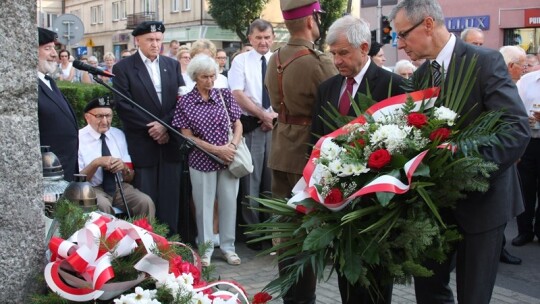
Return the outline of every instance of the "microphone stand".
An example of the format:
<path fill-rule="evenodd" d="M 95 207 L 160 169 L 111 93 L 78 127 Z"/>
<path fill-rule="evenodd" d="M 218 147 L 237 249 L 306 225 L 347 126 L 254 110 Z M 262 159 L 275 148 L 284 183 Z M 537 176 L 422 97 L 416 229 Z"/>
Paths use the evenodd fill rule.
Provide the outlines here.
<path fill-rule="evenodd" d="M 90 72 L 93 76 L 93 79 L 98 83 L 104 86 L 110 90 L 123 98 L 132 105 L 136 107 L 143 112 L 162 125 L 172 133 L 185 140 L 180 144 L 180 151 L 186 151 L 194 147 L 208 156 L 214 161 L 219 164 L 224 165 L 225 163 L 219 158 L 213 154 L 202 148 L 198 145 L 191 139 L 185 136 L 179 132 L 171 126 L 163 121 L 140 105 L 125 95 L 120 92 L 116 89 L 107 84 L 95 74 Z"/>

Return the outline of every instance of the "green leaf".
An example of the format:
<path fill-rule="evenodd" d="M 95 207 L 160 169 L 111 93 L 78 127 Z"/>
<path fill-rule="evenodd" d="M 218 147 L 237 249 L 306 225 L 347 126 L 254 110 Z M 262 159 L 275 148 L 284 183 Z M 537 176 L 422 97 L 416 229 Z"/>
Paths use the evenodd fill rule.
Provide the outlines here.
<path fill-rule="evenodd" d="M 376 192 L 376 195 L 377 199 L 382 206 L 385 207 L 387 206 L 390 201 L 391 201 L 393 197 L 394 199 L 395 193 L 389 192 Z"/>
<path fill-rule="evenodd" d="M 336 228 L 328 226 L 320 227 L 313 230 L 308 234 L 303 244 L 303 250 L 308 251 L 312 250 L 315 251 L 329 246 L 336 236 Z"/>

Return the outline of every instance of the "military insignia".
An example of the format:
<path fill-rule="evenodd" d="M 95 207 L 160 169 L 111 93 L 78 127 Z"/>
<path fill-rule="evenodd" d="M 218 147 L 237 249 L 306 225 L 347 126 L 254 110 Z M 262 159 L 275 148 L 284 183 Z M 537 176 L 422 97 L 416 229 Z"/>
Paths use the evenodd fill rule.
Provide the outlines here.
<path fill-rule="evenodd" d="M 106 104 L 106 102 L 104 98 L 102 97 L 101 96 L 98 100 L 99 105 L 101 106 L 105 106 Z"/>
<path fill-rule="evenodd" d="M 156 26 L 157 25 L 150 25 L 150 32 L 156 32 L 157 31 Z"/>

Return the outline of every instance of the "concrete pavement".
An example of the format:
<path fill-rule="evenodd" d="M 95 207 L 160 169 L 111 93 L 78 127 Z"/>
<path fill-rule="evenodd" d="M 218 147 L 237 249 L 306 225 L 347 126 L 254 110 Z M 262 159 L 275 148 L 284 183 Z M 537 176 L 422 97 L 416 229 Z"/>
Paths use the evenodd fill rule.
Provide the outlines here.
<path fill-rule="evenodd" d="M 515 220 L 507 225 L 506 234 L 508 242 L 506 249 L 511 253 L 523 259 L 523 265 L 508 265 L 500 263 L 497 280 L 491 303 L 496 304 L 540 304 L 540 245 L 537 240 L 522 247 L 515 247 L 510 244 L 512 239 L 517 235 Z M 215 268 L 213 276 L 221 279 L 237 281 L 244 287 L 250 298 L 259 291 L 269 282 L 277 276 L 277 266 L 274 255 L 256 256 L 257 252 L 246 247 L 244 243 L 237 241 L 237 251 L 243 262 L 240 266 L 231 266 L 226 263 L 221 256 L 221 252 L 216 248 L 212 261 Z M 319 283 L 317 287 L 317 303 L 328 304 L 340 303 L 340 297 L 335 273 L 328 281 Z M 413 285 L 394 285 L 392 303 L 401 303 L 406 304 L 415 303 L 414 289 Z M 452 281 L 452 287 L 455 294 L 455 280 L 453 276 Z M 283 303 L 279 298 L 270 303 Z"/>

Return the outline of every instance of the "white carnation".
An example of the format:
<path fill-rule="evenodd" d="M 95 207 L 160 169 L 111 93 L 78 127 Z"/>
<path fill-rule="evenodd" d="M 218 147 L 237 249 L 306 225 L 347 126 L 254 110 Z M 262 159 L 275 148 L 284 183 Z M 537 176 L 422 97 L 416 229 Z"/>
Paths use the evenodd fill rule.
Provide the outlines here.
<path fill-rule="evenodd" d="M 400 127 L 397 125 L 391 124 L 389 125 L 383 125 L 379 127 L 376 131 L 371 134 L 370 140 L 374 146 L 381 148 L 385 148 L 392 154 L 399 151 L 405 147 L 406 145 L 404 140 L 411 131 L 412 129 L 410 126 Z"/>
<path fill-rule="evenodd" d="M 443 106 L 436 108 L 434 112 L 435 118 L 441 120 L 446 121 L 449 127 L 450 126 L 454 125 L 454 122 L 457 116 L 457 113 L 456 113 L 450 109 Z"/>
<path fill-rule="evenodd" d="M 334 159 L 340 154 L 341 150 L 341 148 L 330 139 L 325 139 L 327 140 L 324 140 L 321 146 L 321 158 L 325 158 L 330 160 Z"/>

